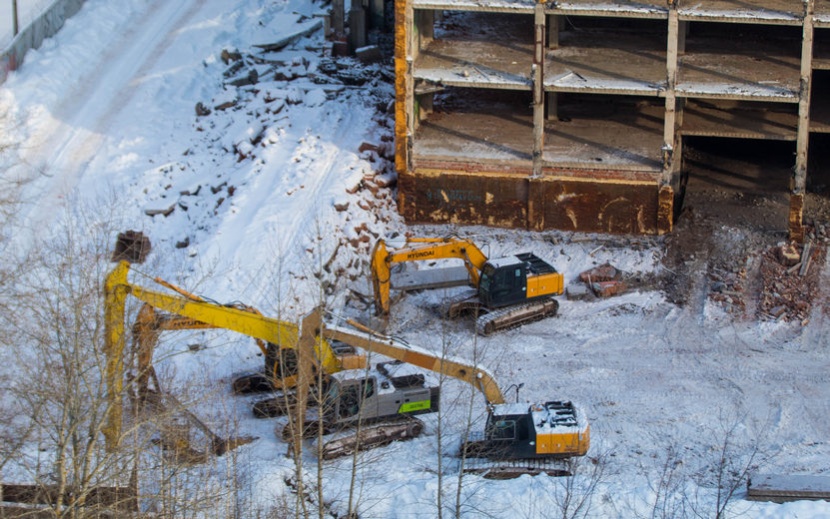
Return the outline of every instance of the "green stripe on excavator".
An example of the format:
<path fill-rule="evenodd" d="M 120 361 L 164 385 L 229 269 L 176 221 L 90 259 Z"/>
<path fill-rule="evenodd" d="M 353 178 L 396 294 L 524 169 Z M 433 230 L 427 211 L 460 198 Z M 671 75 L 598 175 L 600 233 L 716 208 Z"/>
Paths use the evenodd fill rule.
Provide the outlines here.
<path fill-rule="evenodd" d="M 430 399 L 425 400 L 410 402 L 401 405 L 397 413 L 405 413 L 423 410 L 430 408 Z"/>

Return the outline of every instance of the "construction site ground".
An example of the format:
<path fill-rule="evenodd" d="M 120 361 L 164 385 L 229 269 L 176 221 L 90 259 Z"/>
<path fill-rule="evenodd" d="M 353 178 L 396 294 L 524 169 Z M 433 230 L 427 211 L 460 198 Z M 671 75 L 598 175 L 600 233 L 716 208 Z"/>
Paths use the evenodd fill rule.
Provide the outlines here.
<path fill-rule="evenodd" d="M 719 302 L 730 314 L 763 320 L 778 319 L 805 321 L 813 307 L 822 303 L 828 296 L 822 291 L 830 212 L 830 201 L 826 187 L 818 183 L 806 194 L 803 219 L 807 231 L 804 245 L 795 244 L 795 251 L 801 255 L 807 247 L 807 253 L 793 264 L 782 261 L 779 249 L 788 243 L 789 182 L 792 170 L 792 155 L 786 152 L 790 142 L 724 140 L 697 141 L 686 148 L 685 163 L 689 176 L 684 201 L 674 231 L 667 237 L 664 264 L 668 272 L 660 281 L 668 299 L 680 305 L 702 305 L 706 298 Z"/>

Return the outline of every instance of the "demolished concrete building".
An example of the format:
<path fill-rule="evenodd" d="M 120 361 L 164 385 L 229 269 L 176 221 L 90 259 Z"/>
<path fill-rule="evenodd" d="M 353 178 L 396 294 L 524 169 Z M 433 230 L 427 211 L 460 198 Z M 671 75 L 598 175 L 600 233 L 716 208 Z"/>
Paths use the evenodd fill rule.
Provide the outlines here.
<path fill-rule="evenodd" d="M 690 136 L 791 141 L 795 150 L 789 188 L 789 222 L 782 222 L 794 240 L 804 239 L 802 217 L 811 135 L 830 132 L 830 114 L 825 92 L 830 79 L 830 0 L 554 0 L 395 0 L 396 146 L 400 211 L 409 223 L 458 223 L 538 230 L 553 229 L 611 233 L 660 234 L 671 232 L 681 204 L 685 180 L 684 143 Z"/>

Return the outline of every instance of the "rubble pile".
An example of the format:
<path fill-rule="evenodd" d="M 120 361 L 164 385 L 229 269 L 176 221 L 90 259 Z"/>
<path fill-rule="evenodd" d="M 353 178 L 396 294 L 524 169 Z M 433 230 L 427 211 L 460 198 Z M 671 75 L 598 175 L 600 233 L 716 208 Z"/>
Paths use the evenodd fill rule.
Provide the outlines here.
<path fill-rule="evenodd" d="M 582 272 L 575 281 L 566 287 L 566 297 L 570 300 L 593 300 L 597 298 L 607 298 L 625 293 L 630 290 L 651 288 L 657 285 L 654 280 L 639 274 L 631 274 L 620 270 L 609 263 L 606 263 Z"/>
<path fill-rule="evenodd" d="M 820 272 L 825 262 L 826 254 L 826 232 L 821 236 L 813 232 L 808 234 L 804 245 L 791 243 L 767 249 L 761 256 L 760 273 L 762 286 L 757 311 L 759 319 L 772 320 L 796 321 L 806 324 L 814 303 L 814 299 L 819 292 L 819 284 Z"/>
<path fill-rule="evenodd" d="M 708 265 L 707 276 L 709 283 L 709 289 L 708 296 L 710 300 L 720 303 L 724 309 L 730 313 L 742 313 L 746 311 L 745 291 L 747 276 L 747 270 L 744 263 L 713 265 Z"/>

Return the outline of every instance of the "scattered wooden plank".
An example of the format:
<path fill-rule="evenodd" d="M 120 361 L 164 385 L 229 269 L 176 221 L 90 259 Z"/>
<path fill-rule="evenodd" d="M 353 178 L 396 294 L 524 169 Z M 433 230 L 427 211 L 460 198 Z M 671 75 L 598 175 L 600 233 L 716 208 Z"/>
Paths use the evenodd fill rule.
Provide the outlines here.
<path fill-rule="evenodd" d="M 812 252 L 812 241 L 806 241 L 802 255 L 802 263 L 801 267 L 798 274 L 802 277 L 806 275 L 809 269 Z"/>
<path fill-rule="evenodd" d="M 769 501 L 779 503 L 801 500 L 830 500 L 830 477 L 810 475 L 766 475 L 754 474 L 747 480 L 747 499 L 751 501 Z"/>

